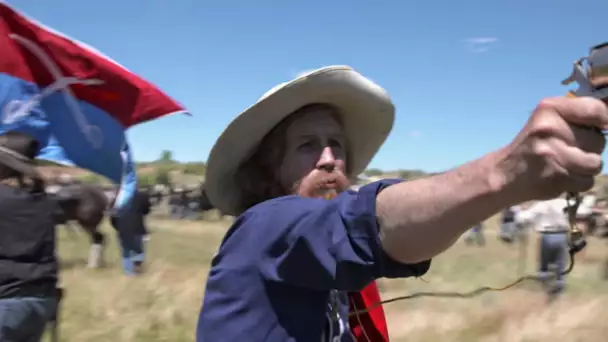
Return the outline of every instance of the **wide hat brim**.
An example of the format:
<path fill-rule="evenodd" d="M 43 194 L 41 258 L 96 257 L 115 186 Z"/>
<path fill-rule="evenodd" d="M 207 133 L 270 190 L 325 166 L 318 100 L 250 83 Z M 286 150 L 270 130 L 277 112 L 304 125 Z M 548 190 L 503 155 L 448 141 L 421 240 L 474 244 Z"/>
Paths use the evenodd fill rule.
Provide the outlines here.
<path fill-rule="evenodd" d="M 348 66 L 329 66 L 304 74 L 289 82 L 281 84 L 267 92 L 260 100 L 236 117 L 223 132 L 214 145 L 207 161 L 205 188 L 209 201 L 225 214 L 238 215 L 242 196 L 242 192 L 234 178 L 238 169 L 256 150 L 260 142 L 276 125 L 293 112 L 306 105 L 316 103 L 330 104 L 338 109 L 343 125 L 349 151 L 348 177 L 353 180 L 366 168 L 392 130 L 395 114 L 395 108 L 386 91 Z"/>

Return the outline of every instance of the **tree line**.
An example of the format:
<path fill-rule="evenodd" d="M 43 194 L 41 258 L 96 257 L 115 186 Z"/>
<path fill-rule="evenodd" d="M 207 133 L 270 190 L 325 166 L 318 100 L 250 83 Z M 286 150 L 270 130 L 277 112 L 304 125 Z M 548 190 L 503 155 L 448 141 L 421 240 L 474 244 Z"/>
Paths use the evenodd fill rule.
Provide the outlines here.
<path fill-rule="evenodd" d="M 138 183 L 142 186 L 154 185 L 155 184 L 169 185 L 173 184 L 172 174 L 178 174 L 204 177 L 206 169 L 206 163 L 202 162 L 180 162 L 174 159 L 172 150 L 163 150 L 156 160 L 145 162 L 136 162 L 136 168 L 138 175 Z M 405 179 L 415 179 L 430 175 L 422 170 L 400 170 L 388 172 L 377 168 L 371 168 L 364 171 L 364 174 L 369 177 L 379 177 L 387 175 L 394 176 Z M 104 177 L 93 173 L 89 173 L 79 178 L 80 181 L 96 184 L 111 184 Z M 43 160 L 37 160 L 37 165 L 42 166 L 59 166 L 55 163 Z"/>
<path fill-rule="evenodd" d="M 368 177 L 380 177 L 388 175 L 408 180 L 416 179 L 432 175 L 432 173 L 428 173 L 424 171 L 420 170 L 415 170 L 402 169 L 394 171 L 386 171 L 376 168 L 371 168 L 364 171 L 363 174 Z"/>

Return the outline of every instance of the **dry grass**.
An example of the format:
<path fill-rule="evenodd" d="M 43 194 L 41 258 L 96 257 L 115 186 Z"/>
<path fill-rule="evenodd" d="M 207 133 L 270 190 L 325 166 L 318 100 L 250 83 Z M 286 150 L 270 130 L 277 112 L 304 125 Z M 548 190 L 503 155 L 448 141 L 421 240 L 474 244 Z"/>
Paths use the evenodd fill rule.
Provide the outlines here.
<path fill-rule="evenodd" d="M 61 333 L 64 341 L 193 341 L 209 263 L 229 222 L 179 222 L 167 220 L 151 219 L 150 223 L 152 234 L 148 253 L 149 259 L 147 275 L 138 278 L 129 278 L 122 275 L 113 230 L 104 226 L 111 240 L 107 255 L 108 267 L 102 270 L 88 270 L 84 268 L 88 245 L 84 235 L 73 238 L 62 230 L 59 235 L 61 260 L 63 265 L 62 282 L 67 290 L 62 312 Z M 593 239 L 579 261 L 569 280 L 568 294 L 549 308 L 544 304 L 544 297 L 536 285 L 528 285 L 501 293 L 489 293 L 473 299 L 448 299 L 432 298 L 398 302 L 385 306 L 392 341 L 515 341 L 548 341 L 562 336 L 564 341 L 603 341 L 608 333 L 608 327 L 605 322 L 608 311 L 608 287 L 600 279 L 600 265 L 606 253 L 606 244 Z M 422 290 L 450 290 L 467 291 L 481 285 L 501 286 L 517 277 L 519 249 L 502 245 L 495 239 L 494 226 L 486 234 L 488 244 L 486 248 L 467 247 L 460 242 L 433 262 L 431 269 L 424 279 L 386 280 L 380 281 L 384 298 Z M 535 241 L 531 241 L 528 251 L 527 271 L 534 271 Z M 496 225 L 494 219 L 489 226 Z"/>

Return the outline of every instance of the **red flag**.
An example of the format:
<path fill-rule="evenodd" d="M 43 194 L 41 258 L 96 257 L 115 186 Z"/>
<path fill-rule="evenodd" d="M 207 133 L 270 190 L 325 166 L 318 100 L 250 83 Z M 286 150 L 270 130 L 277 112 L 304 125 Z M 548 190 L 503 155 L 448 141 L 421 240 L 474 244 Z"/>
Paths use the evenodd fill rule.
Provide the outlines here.
<path fill-rule="evenodd" d="M 42 88 L 57 82 L 57 75 L 52 75 L 55 70 L 63 77 L 72 77 L 80 79 L 100 80 L 101 82 L 93 86 L 85 86 L 78 84 L 70 86 L 73 96 L 78 100 L 94 105 L 120 122 L 125 128 L 172 113 L 185 112 L 184 107 L 162 92 L 159 88 L 135 74 L 95 49 L 83 43 L 68 37 L 27 17 L 0 1 L 0 45 L 2 49 L 0 61 L 0 73 L 4 73 L 34 84 Z"/>
<path fill-rule="evenodd" d="M 0 0 L 0 135 L 16 129 L 30 135 L 41 143 L 41 153 L 37 157 L 66 165 L 77 166 L 105 176 L 121 186 L 114 209 L 123 209 L 133 196 L 137 185 L 134 161 L 125 133 L 128 127 L 174 113 L 186 113 L 184 107 L 162 92 L 159 88 L 128 70 L 100 52 L 75 39 L 70 38 L 23 15 Z"/>

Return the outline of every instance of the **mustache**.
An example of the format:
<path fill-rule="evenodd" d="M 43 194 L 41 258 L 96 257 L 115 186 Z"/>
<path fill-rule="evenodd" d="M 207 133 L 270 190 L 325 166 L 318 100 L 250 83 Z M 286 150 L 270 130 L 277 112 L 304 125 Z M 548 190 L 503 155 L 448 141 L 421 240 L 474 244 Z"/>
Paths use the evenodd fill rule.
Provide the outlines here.
<path fill-rule="evenodd" d="M 345 189 L 349 186 L 349 182 L 345 175 L 335 172 L 337 173 L 331 173 L 321 174 L 313 179 L 314 184 L 315 188 L 320 188 L 322 189 L 330 187 L 330 186 L 335 187 L 341 190 Z"/>
<path fill-rule="evenodd" d="M 350 185 L 349 179 L 341 172 L 315 171 L 297 182 L 294 186 L 294 188 L 299 194 L 317 197 L 318 193 L 323 193 L 324 197 L 332 197 L 346 190 Z"/>

